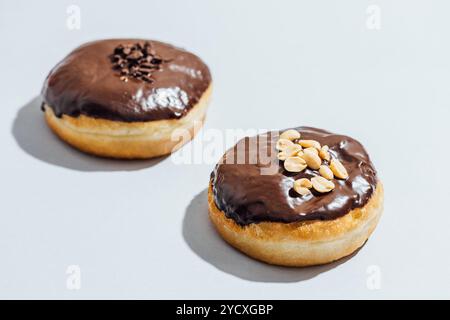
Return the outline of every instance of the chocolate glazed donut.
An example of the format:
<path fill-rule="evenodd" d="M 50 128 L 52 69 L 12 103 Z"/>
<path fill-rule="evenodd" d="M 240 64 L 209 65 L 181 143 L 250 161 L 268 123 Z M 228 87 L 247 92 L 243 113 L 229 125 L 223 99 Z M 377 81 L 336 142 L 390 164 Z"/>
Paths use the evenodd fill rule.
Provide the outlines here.
<path fill-rule="evenodd" d="M 311 189 L 311 195 L 302 196 L 293 190 L 294 181 L 303 178 L 310 179 L 319 175 L 317 171 L 307 168 L 298 173 L 288 172 L 277 158 L 276 144 L 279 138 L 278 131 L 241 140 L 234 147 L 227 151 L 211 175 L 209 194 L 210 217 L 218 230 L 225 240 L 245 253 L 260 260 L 275 264 L 291 266 L 303 266 L 330 262 L 350 254 L 362 245 L 374 229 L 382 212 L 383 198 L 383 188 L 368 154 L 359 142 L 347 136 L 333 134 L 324 130 L 307 127 L 294 128 L 301 134 L 301 139 L 318 141 L 322 146 L 327 145 L 332 158 L 339 159 L 349 173 L 347 179 L 333 179 L 335 187 L 331 192 L 321 193 Z M 265 158 L 260 155 L 268 155 L 271 161 L 279 164 L 273 174 L 261 174 L 261 168 L 268 165 L 258 160 Z M 247 163 L 233 163 L 229 161 L 239 150 L 244 151 Z M 259 141 L 269 141 L 264 144 Z"/>
<path fill-rule="evenodd" d="M 182 49 L 158 41 L 138 39 L 112 39 L 91 42 L 77 48 L 55 66 L 46 79 L 42 91 L 44 102 L 43 106 L 48 124 L 62 139 L 81 150 L 101 156 L 123 158 L 147 158 L 169 153 L 183 144 L 178 141 L 173 141 L 171 135 L 175 129 L 187 130 L 192 138 L 194 134 L 193 127 L 195 122 L 202 123 L 205 117 L 207 104 L 211 90 L 211 76 L 208 68 L 197 56 Z"/>

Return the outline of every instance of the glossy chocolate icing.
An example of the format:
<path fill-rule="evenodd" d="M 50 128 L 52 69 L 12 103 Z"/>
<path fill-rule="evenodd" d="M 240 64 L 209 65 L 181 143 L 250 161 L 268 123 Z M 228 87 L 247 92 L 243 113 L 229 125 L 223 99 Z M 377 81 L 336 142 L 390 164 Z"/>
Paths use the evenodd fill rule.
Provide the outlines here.
<path fill-rule="evenodd" d="M 92 42 L 83 45 L 73 51 L 57 65 L 53 69 L 46 78 L 42 92 L 45 103 L 52 107 L 57 116 L 67 115 L 76 117 L 81 114 L 92 117 L 127 122 L 131 122 L 181 118 L 197 103 L 211 83 L 211 76 L 208 68 L 198 57 L 193 54 L 171 45 L 156 41 L 133 39 L 112 39 Z M 149 83 L 135 78 L 125 82 L 120 80 L 120 75 L 114 70 L 110 58 L 116 47 L 122 44 L 133 44 L 139 41 L 149 41 L 157 54 L 168 61 L 162 65 L 162 69 L 151 74 L 155 82 Z"/>
<path fill-rule="evenodd" d="M 215 202 L 218 208 L 240 225 L 246 225 L 266 221 L 287 223 L 311 220 L 331 220 L 343 216 L 353 209 L 362 207 L 368 202 L 376 187 L 378 181 L 375 169 L 362 145 L 357 141 L 347 136 L 334 134 L 323 130 L 307 127 L 294 128 L 301 133 L 303 139 L 312 139 L 330 147 L 330 154 L 341 161 L 349 173 L 349 178 L 345 180 L 337 179 L 332 180 L 336 186 L 334 190 L 328 193 L 320 194 L 313 190 L 313 194 L 305 197 L 298 195 L 292 188 L 294 180 L 305 177 L 309 178 L 318 175 L 317 171 L 307 169 L 300 173 L 289 173 L 282 167 L 282 162 L 277 159 L 277 152 L 275 146 L 279 133 L 273 132 L 241 140 L 234 147 L 227 151 L 211 175 L 212 188 Z M 267 161 L 261 161 L 265 156 L 277 164 L 276 173 L 269 175 L 261 175 L 261 168 L 268 165 Z M 230 163 L 230 159 L 236 159 L 239 150 L 244 150 L 246 164 L 236 164 Z"/>

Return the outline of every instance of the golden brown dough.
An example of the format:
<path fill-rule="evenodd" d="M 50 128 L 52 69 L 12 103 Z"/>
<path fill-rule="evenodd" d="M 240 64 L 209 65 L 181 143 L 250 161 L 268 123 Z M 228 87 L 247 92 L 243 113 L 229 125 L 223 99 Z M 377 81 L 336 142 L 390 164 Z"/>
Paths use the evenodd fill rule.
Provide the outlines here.
<path fill-rule="evenodd" d="M 211 184 L 208 191 L 209 214 L 211 220 L 221 236 L 230 244 L 251 257 L 272 264 L 286 266 L 306 266 L 324 264 L 334 261 L 351 254 L 363 245 L 375 228 L 383 211 L 383 188 L 382 183 L 378 182 L 375 191 L 366 205 L 361 208 L 354 209 L 342 217 L 333 220 L 319 221 L 320 220 L 289 223 L 267 222 L 255 223 L 244 226 L 240 226 L 232 219 L 227 218 L 224 212 L 218 209 L 214 201 Z"/>
<path fill-rule="evenodd" d="M 196 105 L 183 117 L 179 119 L 160 120 L 141 122 L 122 122 L 95 118 L 82 115 L 75 117 L 64 115 L 60 118 L 56 117 L 51 107 L 44 105 L 46 121 L 52 130 L 63 140 L 82 151 L 99 156 L 115 158 L 134 159 L 142 159 L 156 157 L 168 154 L 175 151 L 190 139 L 182 141 L 172 139 L 172 133 L 176 130 L 186 130 L 192 139 L 205 119 L 208 101 L 212 90 L 211 84 Z"/>

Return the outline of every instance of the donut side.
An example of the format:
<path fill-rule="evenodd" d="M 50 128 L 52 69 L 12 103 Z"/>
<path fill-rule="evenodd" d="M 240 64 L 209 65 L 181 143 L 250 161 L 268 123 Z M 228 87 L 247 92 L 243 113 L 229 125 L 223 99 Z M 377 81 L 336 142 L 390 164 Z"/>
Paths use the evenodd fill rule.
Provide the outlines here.
<path fill-rule="evenodd" d="M 144 159 L 162 156 L 177 150 L 184 144 L 193 138 L 204 121 L 212 89 L 212 83 L 202 95 L 198 102 L 186 115 L 179 119 L 158 120 L 137 122 L 124 122 L 91 117 L 84 115 L 73 117 L 66 115 L 59 117 L 55 115 L 51 106 L 44 105 L 45 117 L 49 126 L 56 135 L 72 146 L 84 152 L 98 156 L 104 157 L 126 159 Z M 172 134 L 176 129 L 190 134 L 180 143 L 180 139 L 173 139 Z"/>
<path fill-rule="evenodd" d="M 295 267 L 299 267 L 324 264 L 329 263 L 349 255 L 362 246 L 374 230 L 381 216 L 383 209 L 383 188 L 382 183 L 378 181 L 375 191 L 367 203 L 362 208 L 355 208 L 342 217 L 332 220 L 315 220 L 289 223 L 269 222 L 256 223 L 243 226 L 239 225 L 232 219 L 226 217 L 225 213 L 216 206 L 212 190 L 212 185 L 210 184 L 208 194 L 209 216 L 216 229 L 225 241 L 247 255 L 270 264 Z"/>

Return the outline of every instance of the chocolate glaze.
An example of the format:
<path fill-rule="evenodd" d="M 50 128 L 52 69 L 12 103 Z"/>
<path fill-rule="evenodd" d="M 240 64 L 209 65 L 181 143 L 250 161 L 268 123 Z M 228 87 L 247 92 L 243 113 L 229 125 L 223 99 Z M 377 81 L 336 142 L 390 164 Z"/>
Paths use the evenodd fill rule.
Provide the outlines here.
<path fill-rule="evenodd" d="M 73 51 L 57 65 L 53 69 L 46 78 L 42 92 L 45 103 L 52 107 L 58 118 L 64 114 L 75 117 L 81 114 L 92 117 L 128 122 L 144 121 L 181 118 L 195 105 L 211 83 L 211 76 L 208 68 L 198 57 L 193 54 L 165 43 L 149 40 L 158 55 L 169 61 L 162 65 L 162 70 L 153 73 L 154 82 L 150 83 L 135 79 L 125 82 L 120 80 L 120 76 L 112 67 L 110 57 L 116 47 L 121 44 L 133 44 L 139 41 L 147 41 L 139 39 L 113 39 L 91 42 L 83 45 Z"/>
<path fill-rule="evenodd" d="M 277 152 L 275 146 L 278 136 L 278 132 L 273 132 L 241 140 L 234 147 L 227 151 L 211 175 L 212 188 L 215 202 L 218 208 L 225 212 L 226 216 L 243 225 L 265 221 L 290 223 L 299 221 L 316 220 L 331 220 L 343 216 L 353 209 L 362 207 L 368 202 L 376 187 L 378 179 L 374 168 L 363 146 L 357 141 L 347 136 L 334 134 L 318 129 L 307 127 L 294 128 L 302 133 L 301 139 L 312 139 L 330 147 L 330 154 L 340 160 L 350 174 L 347 180 L 333 179 L 336 186 L 334 190 L 328 193 L 322 194 L 313 191 L 313 194 L 305 197 L 298 195 L 292 188 L 294 180 L 305 177 L 309 178 L 318 175 L 317 171 L 307 169 L 300 173 L 290 173 L 284 170 L 281 161 L 277 160 Z M 276 173 L 269 175 L 261 175 L 261 168 L 268 165 L 267 161 L 261 161 L 265 156 L 276 164 Z M 236 164 L 230 163 L 230 159 L 236 159 L 239 150 L 244 150 L 246 163 L 242 164 Z M 262 139 L 267 139 L 267 143 L 261 143 Z"/>

